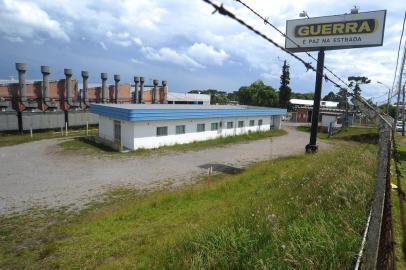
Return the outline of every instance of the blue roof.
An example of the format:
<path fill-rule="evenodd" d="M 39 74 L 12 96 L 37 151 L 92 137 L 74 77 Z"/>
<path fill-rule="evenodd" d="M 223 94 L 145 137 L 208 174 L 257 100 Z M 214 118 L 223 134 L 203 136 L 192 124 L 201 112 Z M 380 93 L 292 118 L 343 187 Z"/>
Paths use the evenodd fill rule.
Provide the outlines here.
<path fill-rule="evenodd" d="M 157 104 L 152 105 L 144 104 L 90 104 L 90 112 L 115 119 L 119 120 L 134 121 L 172 120 L 181 119 L 223 118 L 232 117 L 259 116 L 265 116 L 284 115 L 287 113 L 287 109 L 263 107 L 237 106 L 232 106 L 210 105 L 206 106 L 198 105 L 189 105 Z"/>

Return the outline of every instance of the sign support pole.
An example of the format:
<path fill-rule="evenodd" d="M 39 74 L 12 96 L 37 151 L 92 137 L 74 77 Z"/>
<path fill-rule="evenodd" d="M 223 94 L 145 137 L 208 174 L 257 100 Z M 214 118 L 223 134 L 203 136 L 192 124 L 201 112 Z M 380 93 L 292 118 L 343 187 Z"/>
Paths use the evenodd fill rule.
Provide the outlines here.
<path fill-rule="evenodd" d="M 318 148 L 317 143 L 316 145 L 317 139 L 318 124 L 319 118 L 319 113 L 321 97 L 322 84 L 323 80 L 324 58 L 325 54 L 324 52 L 324 48 L 321 48 L 318 53 L 317 67 L 316 74 L 315 91 L 313 107 L 312 116 L 311 130 L 310 141 L 308 145 L 306 145 L 306 153 L 312 153 L 317 152 Z"/>

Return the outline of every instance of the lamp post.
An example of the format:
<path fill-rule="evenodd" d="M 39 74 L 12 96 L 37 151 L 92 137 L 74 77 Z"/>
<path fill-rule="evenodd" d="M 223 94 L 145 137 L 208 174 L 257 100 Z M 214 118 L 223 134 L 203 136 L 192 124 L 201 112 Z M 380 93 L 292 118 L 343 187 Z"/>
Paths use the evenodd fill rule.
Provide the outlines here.
<path fill-rule="evenodd" d="M 307 15 L 309 14 L 305 11 L 303 11 L 299 13 L 299 17 L 304 18 L 304 17 L 311 18 Z"/>
<path fill-rule="evenodd" d="M 382 85 L 386 88 L 388 89 L 388 94 L 387 107 L 386 112 L 389 116 L 389 112 L 390 98 L 391 88 L 385 84 L 379 81 L 377 81 L 377 83 Z"/>

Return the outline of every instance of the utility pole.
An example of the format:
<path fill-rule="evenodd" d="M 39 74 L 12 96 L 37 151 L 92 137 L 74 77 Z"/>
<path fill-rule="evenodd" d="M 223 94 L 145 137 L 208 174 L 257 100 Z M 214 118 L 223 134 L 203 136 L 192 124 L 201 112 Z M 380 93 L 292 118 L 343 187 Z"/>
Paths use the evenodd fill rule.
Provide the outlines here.
<path fill-rule="evenodd" d="M 349 90 L 345 89 L 345 96 L 346 112 L 346 116 L 345 127 L 349 127 L 349 120 L 348 116 L 349 117 L 348 113 L 349 109 L 348 98 L 348 91 Z M 353 115 L 352 122 L 354 121 L 354 117 Z"/>
<path fill-rule="evenodd" d="M 387 107 L 386 110 L 387 115 L 389 115 L 389 112 L 390 98 L 392 90 L 390 87 L 383 83 L 379 81 L 377 81 L 377 83 L 382 85 L 386 88 L 388 89 Z"/>
<path fill-rule="evenodd" d="M 403 85 L 403 89 L 402 93 L 403 91 L 402 106 L 402 136 L 405 136 L 405 84 Z"/>
<path fill-rule="evenodd" d="M 318 122 L 319 118 L 319 113 L 321 96 L 322 84 L 323 80 L 324 58 L 325 54 L 324 52 L 324 48 L 321 48 L 318 53 L 317 66 L 316 74 L 315 91 L 314 101 L 312 114 L 311 133 L 310 140 L 309 144 L 305 148 L 307 153 L 313 153 L 317 151 L 318 147 L 316 143 L 317 141 Z"/>
<path fill-rule="evenodd" d="M 406 43 L 405 43 L 403 56 L 399 74 L 398 85 L 398 91 L 397 102 L 395 118 L 395 122 L 393 126 L 393 131 L 395 135 L 396 132 L 396 125 L 398 118 L 399 114 L 399 110 L 400 96 L 402 85 L 402 79 L 404 68 L 406 57 Z M 402 134 L 403 134 L 404 126 L 403 124 L 402 130 Z M 402 104 L 402 107 L 404 110 L 403 106 Z"/>

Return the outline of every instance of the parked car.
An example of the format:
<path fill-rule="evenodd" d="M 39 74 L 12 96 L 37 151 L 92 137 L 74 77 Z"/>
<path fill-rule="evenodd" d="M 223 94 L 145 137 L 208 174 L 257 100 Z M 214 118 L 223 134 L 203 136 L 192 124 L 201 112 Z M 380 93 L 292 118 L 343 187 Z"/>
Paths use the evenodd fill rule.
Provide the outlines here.
<path fill-rule="evenodd" d="M 402 121 L 397 121 L 396 126 L 396 131 L 402 131 L 403 126 Z"/>

